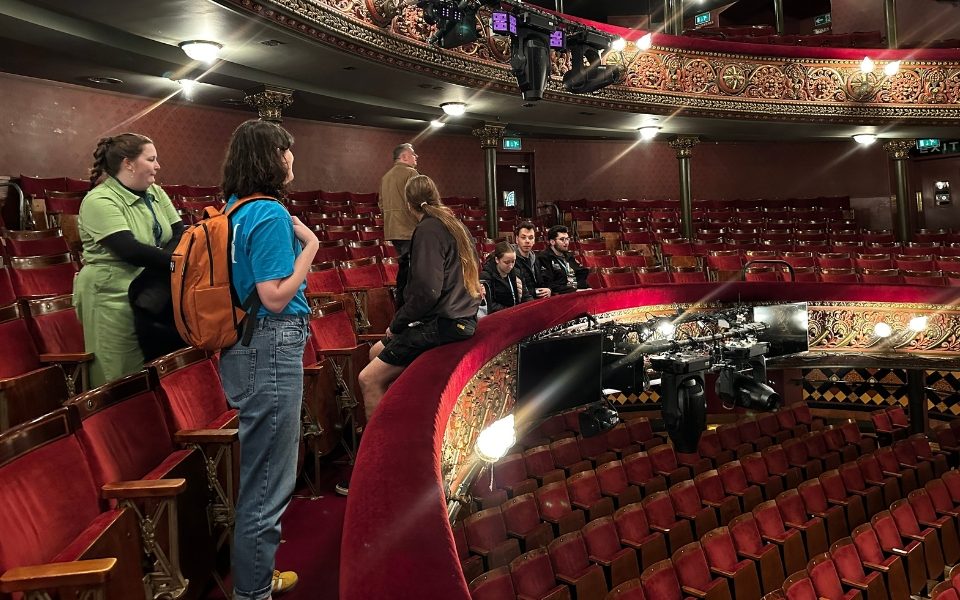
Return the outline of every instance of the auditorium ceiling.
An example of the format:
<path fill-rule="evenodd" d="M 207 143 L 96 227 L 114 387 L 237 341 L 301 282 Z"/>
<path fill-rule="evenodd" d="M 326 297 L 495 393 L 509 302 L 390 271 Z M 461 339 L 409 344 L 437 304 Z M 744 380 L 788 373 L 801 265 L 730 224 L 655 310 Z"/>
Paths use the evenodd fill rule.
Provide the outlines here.
<path fill-rule="evenodd" d="M 708 141 L 847 138 L 856 133 L 886 133 L 883 127 L 867 124 L 813 125 L 806 123 L 643 114 L 558 102 L 525 103 L 517 93 L 476 89 L 407 70 L 324 45 L 269 22 L 242 14 L 227 0 L 170 0 L 146 3 L 115 0 L 50 0 L 31 2 L 7 0 L 0 2 L 0 71 L 111 91 L 253 112 L 241 102 L 245 91 L 265 83 L 295 89 L 295 102 L 283 113 L 289 117 L 419 131 L 440 115 L 440 103 L 463 100 L 469 107 L 466 116 L 448 122 L 446 131 L 464 133 L 486 120 L 507 123 L 508 131 L 527 136 L 635 139 L 638 126 L 659 125 L 664 134 L 694 134 Z M 224 45 L 221 60 L 210 71 L 197 70 L 176 44 L 191 39 L 216 40 Z M 898 126 L 892 137 L 960 137 L 960 126 Z M 199 76 L 201 81 L 188 101 L 174 79 Z M 122 83 L 100 83 L 110 77 Z"/>

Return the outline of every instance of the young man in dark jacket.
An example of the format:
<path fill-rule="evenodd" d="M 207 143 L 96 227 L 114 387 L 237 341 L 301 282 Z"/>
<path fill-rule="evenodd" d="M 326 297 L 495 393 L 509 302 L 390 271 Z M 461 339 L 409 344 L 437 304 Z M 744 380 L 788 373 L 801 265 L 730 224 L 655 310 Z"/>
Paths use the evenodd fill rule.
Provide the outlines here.
<path fill-rule="evenodd" d="M 538 262 L 541 272 L 541 283 L 550 289 L 552 295 L 570 293 L 580 289 L 589 289 L 586 279 L 590 270 L 580 265 L 569 251 L 570 238 L 568 228 L 560 224 L 549 228 L 547 236 L 549 247 L 538 255 Z"/>

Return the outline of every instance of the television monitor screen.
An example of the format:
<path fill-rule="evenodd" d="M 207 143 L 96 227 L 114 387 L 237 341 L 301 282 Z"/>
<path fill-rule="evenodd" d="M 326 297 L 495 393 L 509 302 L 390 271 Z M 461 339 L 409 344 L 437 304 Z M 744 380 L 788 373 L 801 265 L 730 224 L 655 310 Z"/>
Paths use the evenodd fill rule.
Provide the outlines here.
<path fill-rule="evenodd" d="M 555 49 L 563 49 L 566 47 L 565 42 L 565 32 L 561 30 L 557 30 L 550 34 L 550 48 Z"/>
<path fill-rule="evenodd" d="M 603 337 L 600 331 L 592 331 L 577 335 L 537 340 L 521 344 L 519 350 L 516 406 L 533 419 L 600 400 L 602 393 L 602 381 L 603 361 L 602 355 Z"/>

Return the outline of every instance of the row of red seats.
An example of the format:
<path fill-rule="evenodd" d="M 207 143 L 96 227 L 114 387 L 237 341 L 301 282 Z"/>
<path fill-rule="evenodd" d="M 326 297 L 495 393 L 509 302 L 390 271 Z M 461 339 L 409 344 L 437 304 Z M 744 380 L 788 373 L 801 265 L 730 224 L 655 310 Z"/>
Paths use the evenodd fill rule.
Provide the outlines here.
<path fill-rule="evenodd" d="M 696 199 L 692 202 L 694 210 L 721 209 L 745 209 L 750 210 L 761 209 L 781 210 L 785 207 L 796 211 L 809 210 L 830 210 L 834 209 L 849 210 L 850 204 L 848 196 L 832 197 L 796 198 L 771 200 L 757 199 L 736 199 L 732 200 L 716 199 L 712 200 Z M 562 213 L 572 209 L 624 209 L 631 208 L 651 210 L 656 209 L 668 209 L 678 211 L 680 206 L 679 200 L 600 200 L 579 199 L 575 200 L 560 200 L 553 202 Z"/>

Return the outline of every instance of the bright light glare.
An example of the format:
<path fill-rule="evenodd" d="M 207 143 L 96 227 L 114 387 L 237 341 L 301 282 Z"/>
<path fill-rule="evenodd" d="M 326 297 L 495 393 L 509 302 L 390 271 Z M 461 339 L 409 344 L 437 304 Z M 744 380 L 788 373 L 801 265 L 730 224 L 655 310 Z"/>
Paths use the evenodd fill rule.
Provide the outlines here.
<path fill-rule="evenodd" d="M 869 145 L 875 142 L 877 138 L 875 134 L 858 134 L 853 136 L 854 141 L 860 144 L 865 145 Z"/>
<path fill-rule="evenodd" d="M 449 102 L 439 105 L 445 114 L 452 116 L 460 116 L 464 114 L 466 110 L 466 104 L 462 102 Z"/>
<path fill-rule="evenodd" d="M 181 87 L 184 95 L 189 97 L 196 88 L 197 81 L 190 79 L 180 79 L 176 81 Z"/>
<path fill-rule="evenodd" d="M 882 322 L 878 322 L 874 327 L 873 332 L 876 337 L 881 338 L 885 338 L 890 337 L 893 333 L 893 329 L 889 324 Z"/>
<path fill-rule="evenodd" d="M 658 324 L 656 328 L 657 332 L 663 336 L 668 339 L 673 339 L 676 329 L 675 325 L 668 321 L 664 320 Z"/>
<path fill-rule="evenodd" d="M 927 328 L 928 322 L 928 318 L 925 316 L 918 316 L 911 319 L 908 325 L 909 329 L 914 332 L 920 332 Z"/>
<path fill-rule="evenodd" d="M 860 64 L 860 71 L 865 74 L 872 73 L 875 68 L 875 64 L 873 60 L 869 57 L 864 57 Z"/>
<path fill-rule="evenodd" d="M 653 126 L 646 126 L 638 129 L 640 136 L 642 140 L 649 140 L 654 139 L 657 135 L 659 131 L 659 127 Z"/>
<path fill-rule="evenodd" d="M 179 46 L 185 53 L 191 59 L 207 63 L 211 63 L 218 58 L 222 45 L 216 42 L 199 40 L 181 42 Z"/>
<path fill-rule="evenodd" d="M 510 414 L 487 427 L 478 436 L 475 447 L 478 457 L 487 462 L 494 463 L 504 456 L 516 442 L 514 415 Z"/>
<path fill-rule="evenodd" d="M 901 61 L 898 60 L 887 63 L 884 67 L 884 73 L 889 77 L 896 75 L 900 70 L 901 65 Z"/>
<path fill-rule="evenodd" d="M 610 48 L 611 50 L 617 52 L 622 52 L 626 48 L 627 42 L 624 38 L 618 37 L 611 41 Z"/>
<path fill-rule="evenodd" d="M 436 128 L 440 128 L 444 127 L 446 123 L 438 119 L 435 119 L 430 122 L 431 127 Z"/>
<path fill-rule="evenodd" d="M 638 40 L 636 44 L 639 50 L 644 51 L 649 50 L 652 46 L 652 33 L 647 33 Z"/>

